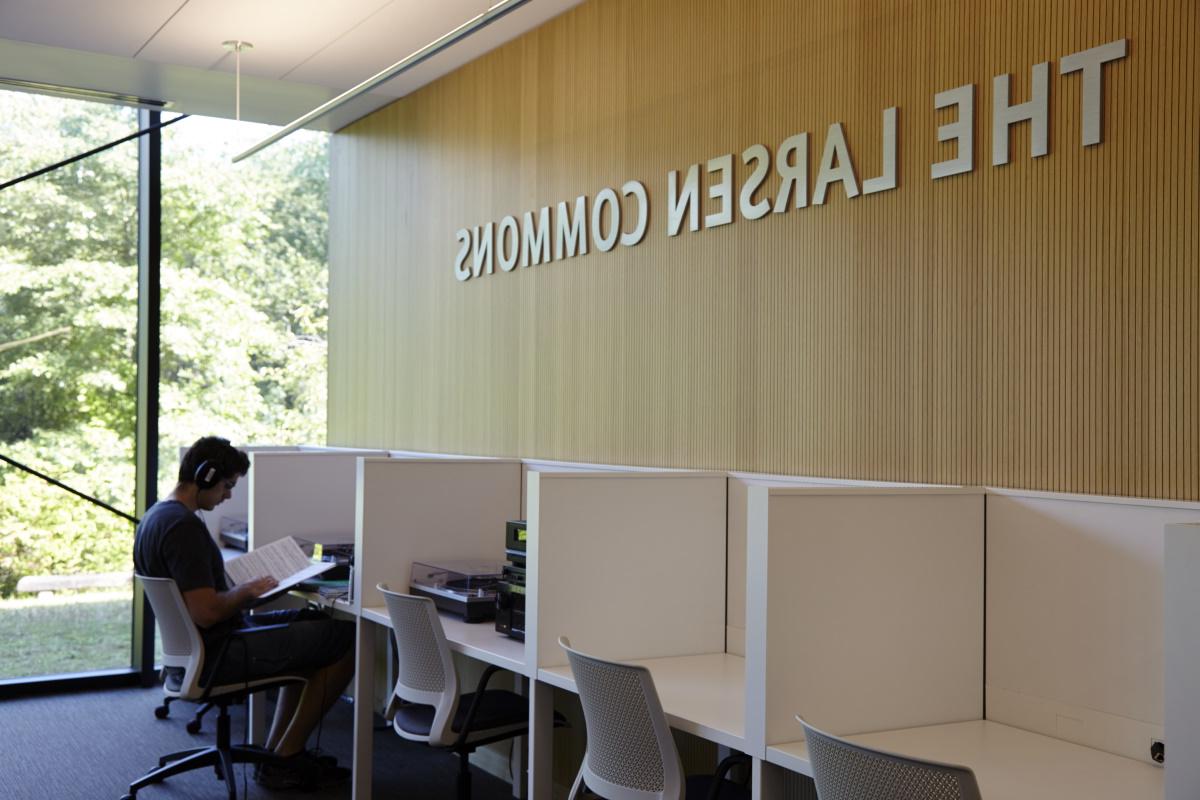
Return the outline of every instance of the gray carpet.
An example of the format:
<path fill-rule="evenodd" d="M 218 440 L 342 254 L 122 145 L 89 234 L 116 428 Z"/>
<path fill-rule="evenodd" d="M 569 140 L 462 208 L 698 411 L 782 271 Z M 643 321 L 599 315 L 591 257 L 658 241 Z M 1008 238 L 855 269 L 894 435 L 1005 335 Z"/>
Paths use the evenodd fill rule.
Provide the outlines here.
<path fill-rule="evenodd" d="M 124 689 L 0 701 L 0 753 L 5 758 L 0 774 L 0 797 L 4 800 L 118 800 L 127 790 L 128 783 L 156 765 L 159 755 L 212 743 L 215 737 L 216 710 L 205 716 L 202 733 L 193 736 L 184 729 L 196 707 L 187 703 L 174 704 L 168 720 L 157 720 L 152 711 L 163 699 L 158 687 L 147 689 Z M 375 734 L 374 797 L 410 800 L 451 800 L 458 763 L 456 756 L 400 739 L 389 728 Z M 137 800 L 226 800 L 225 788 L 208 769 L 177 776 L 140 791 Z M 350 704 L 341 702 L 329 713 L 320 736 L 320 748 L 348 766 L 352 749 Z M 285 800 L 302 797 L 311 800 L 347 800 L 350 796 L 349 783 L 316 792 L 271 792 L 257 786 L 247 768 L 238 766 L 238 797 L 248 800 Z M 511 785 L 497 778 L 473 769 L 474 800 L 507 800 L 512 797 Z M 233 709 L 234 742 L 242 742 L 242 709 Z M 243 769 L 247 771 L 245 795 L 242 790 Z"/>

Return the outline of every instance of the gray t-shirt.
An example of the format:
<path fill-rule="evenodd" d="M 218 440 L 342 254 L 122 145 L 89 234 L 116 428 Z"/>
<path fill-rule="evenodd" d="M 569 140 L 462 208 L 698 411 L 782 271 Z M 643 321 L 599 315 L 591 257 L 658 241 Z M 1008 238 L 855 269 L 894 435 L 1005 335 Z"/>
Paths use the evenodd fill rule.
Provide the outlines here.
<path fill-rule="evenodd" d="M 181 593 L 200 588 L 212 588 L 219 592 L 228 591 L 223 559 L 220 550 L 199 518 L 184 505 L 177 500 L 165 500 L 157 503 L 146 513 L 137 528 L 134 545 L 134 562 L 137 573 L 151 577 L 165 577 L 173 579 Z M 202 631 L 206 647 L 210 647 L 230 632 L 243 624 L 240 612 L 229 619 Z"/>

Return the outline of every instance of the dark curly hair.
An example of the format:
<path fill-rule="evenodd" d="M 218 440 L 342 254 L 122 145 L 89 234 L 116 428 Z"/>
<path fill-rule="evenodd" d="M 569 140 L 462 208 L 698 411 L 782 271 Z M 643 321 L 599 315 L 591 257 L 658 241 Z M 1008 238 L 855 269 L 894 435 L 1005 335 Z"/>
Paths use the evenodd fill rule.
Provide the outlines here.
<path fill-rule="evenodd" d="M 217 480 L 226 480 L 235 476 L 243 476 L 248 472 L 250 465 L 249 457 L 245 452 L 233 447 L 227 439 L 213 436 L 199 438 L 183 455 L 180 465 L 178 479 L 180 483 L 196 483 L 196 474 L 201 464 L 206 462 L 218 472 Z"/>

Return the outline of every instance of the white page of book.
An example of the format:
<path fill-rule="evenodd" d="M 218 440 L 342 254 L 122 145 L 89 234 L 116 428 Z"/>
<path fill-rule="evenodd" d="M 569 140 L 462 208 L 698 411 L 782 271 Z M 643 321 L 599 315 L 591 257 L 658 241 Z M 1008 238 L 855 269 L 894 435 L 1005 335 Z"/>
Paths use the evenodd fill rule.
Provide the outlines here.
<path fill-rule="evenodd" d="M 285 537 L 262 547 L 254 549 L 227 562 L 225 568 L 230 581 L 235 585 L 270 575 L 278 581 L 278 587 L 259 597 L 268 598 L 336 566 L 334 562 L 312 562 L 292 537 Z"/>

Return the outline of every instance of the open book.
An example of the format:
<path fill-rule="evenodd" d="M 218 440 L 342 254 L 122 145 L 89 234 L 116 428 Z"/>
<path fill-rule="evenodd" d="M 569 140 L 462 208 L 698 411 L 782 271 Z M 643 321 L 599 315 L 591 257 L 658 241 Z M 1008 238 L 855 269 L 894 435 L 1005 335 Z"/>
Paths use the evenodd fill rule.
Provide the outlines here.
<path fill-rule="evenodd" d="M 311 561 L 294 539 L 289 536 L 261 547 L 257 547 L 225 563 L 226 572 L 231 584 L 235 585 L 266 576 L 270 576 L 278 580 L 278 586 L 259 599 L 272 597 L 335 566 L 335 562 Z"/>

